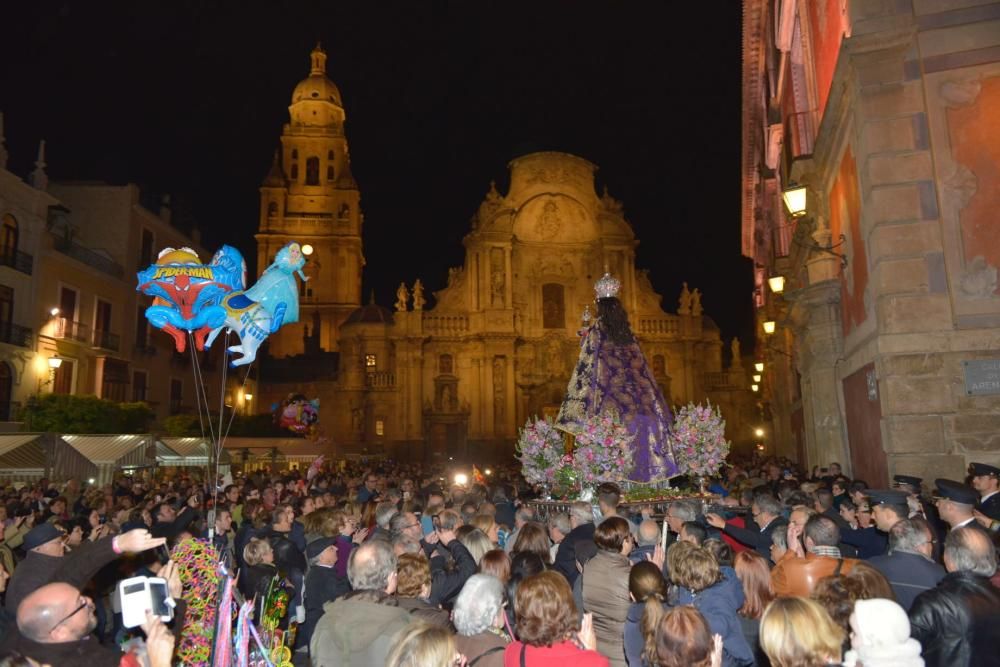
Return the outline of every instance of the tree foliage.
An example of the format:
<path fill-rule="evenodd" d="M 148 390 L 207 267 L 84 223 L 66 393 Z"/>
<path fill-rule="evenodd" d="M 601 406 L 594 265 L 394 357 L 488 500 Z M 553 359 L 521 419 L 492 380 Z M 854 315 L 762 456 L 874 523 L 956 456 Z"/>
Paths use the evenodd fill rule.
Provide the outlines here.
<path fill-rule="evenodd" d="M 93 396 L 81 396 L 53 394 L 32 398 L 24 410 L 25 431 L 80 434 L 147 433 L 155 414 L 146 403 L 118 403 Z"/>
<path fill-rule="evenodd" d="M 294 434 L 275 425 L 272 415 L 267 413 L 249 416 L 235 415 L 229 423 L 231 415 L 227 413 L 223 424 L 224 430 L 228 427 L 228 436 L 239 437 L 288 437 Z M 185 413 L 171 416 L 163 420 L 162 425 L 165 434 L 174 437 L 189 437 L 202 436 L 202 421 L 197 414 L 189 414 Z M 207 420 L 204 423 L 204 437 L 211 437 L 213 431 L 217 433 L 219 428 L 219 417 L 217 413 L 213 413 L 207 418 L 211 420 L 211 428 Z"/>

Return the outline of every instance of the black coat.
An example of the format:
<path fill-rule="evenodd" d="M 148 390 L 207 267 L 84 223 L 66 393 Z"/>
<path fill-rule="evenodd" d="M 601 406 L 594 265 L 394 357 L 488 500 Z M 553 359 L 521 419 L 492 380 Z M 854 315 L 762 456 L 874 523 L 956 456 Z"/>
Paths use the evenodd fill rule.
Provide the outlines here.
<path fill-rule="evenodd" d="M 320 565 L 313 565 L 308 570 L 305 580 L 305 598 L 304 603 L 306 615 L 305 622 L 300 631 L 301 638 L 296 641 L 301 645 L 308 646 L 317 621 L 324 615 L 323 605 L 334 600 L 350 591 L 350 585 L 346 577 L 341 577 L 337 575 L 334 567 L 324 567 Z"/>
<path fill-rule="evenodd" d="M 291 539 L 290 532 L 275 531 L 272 527 L 262 535 L 269 541 L 274 552 L 274 562 L 277 567 L 294 581 L 301 581 L 306 568 L 306 560 L 304 554 Z"/>
<path fill-rule="evenodd" d="M 469 578 L 476 573 L 477 566 L 473 557 L 466 547 L 458 540 L 454 539 L 445 547 L 453 560 L 453 567 L 448 570 L 446 560 L 443 556 L 435 556 L 430 559 L 430 565 L 432 580 L 430 597 L 429 602 L 433 605 L 449 605 L 459 593 Z"/>
<path fill-rule="evenodd" d="M 888 536 L 873 526 L 866 528 L 841 530 L 841 540 L 843 544 L 856 548 L 856 557 L 863 559 L 869 559 L 886 554 L 888 543 Z M 851 555 L 842 551 L 842 555 L 848 557 Z"/>
<path fill-rule="evenodd" d="M 1000 493 L 996 493 L 988 498 L 985 502 L 979 503 L 977 509 L 982 513 L 996 521 L 1000 520 Z"/>
<path fill-rule="evenodd" d="M 245 546 L 250 542 L 252 538 L 258 537 L 258 530 L 254 527 L 253 522 L 249 519 L 244 519 L 238 529 L 234 538 L 234 554 L 238 568 L 242 569 L 245 565 L 243 554 Z"/>
<path fill-rule="evenodd" d="M 31 551 L 15 570 L 7 586 L 5 606 L 12 616 L 16 615 L 17 607 L 24 598 L 37 589 L 51 583 L 67 583 L 81 590 L 105 565 L 118 557 L 112 547 L 113 537 L 106 537 L 92 542 L 86 542 L 62 557 L 50 556 Z"/>
<path fill-rule="evenodd" d="M 576 564 L 576 544 L 581 541 L 593 541 L 596 526 L 591 521 L 580 525 L 572 529 L 569 534 L 565 536 L 557 551 L 553 568 L 565 576 L 572 586 L 579 574 Z"/>
<path fill-rule="evenodd" d="M 986 577 L 964 572 L 954 572 L 946 575 L 935 588 L 921 593 L 914 602 L 910 612 L 911 635 L 921 643 L 926 667 L 963 667 L 967 665 L 998 665 L 997 648 L 1000 644 L 1000 593 Z"/>
<path fill-rule="evenodd" d="M 897 551 L 891 554 L 878 556 L 870 559 L 868 563 L 884 575 L 892 587 L 897 601 L 905 610 L 909 610 L 917 596 L 926 590 L 933 589 L 947 573 L 943 567 L 922 555 Z"/>
<path fill-rule="evenodd" d="M 764 529 L 760 530 L 748 520 L 748 528 L 742 528 L 727 523 L 724 528 L 724 532 L 745 545 L 753 548 L 770 562 L 772 535 L 778 528 L 786 529 L 788 521 L 782 517 L 778 517 L 769 523 Z"/>

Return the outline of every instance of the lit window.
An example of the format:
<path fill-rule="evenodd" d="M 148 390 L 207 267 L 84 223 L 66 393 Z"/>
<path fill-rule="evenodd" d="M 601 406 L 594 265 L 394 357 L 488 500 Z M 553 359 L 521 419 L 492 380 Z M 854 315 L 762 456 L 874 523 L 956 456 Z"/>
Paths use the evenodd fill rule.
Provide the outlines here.
<path fill-rule="evenodd" d="M 384 436 L 384 420 L 378 419 L 375 423 L 375 432 L 377 436 Z"/>
<path fill-rule="evenodd" d="M 375 354 L 365 354 L 365 365 L 367 369 L 372 370 L 376 368 L 377 363 L 377 359 Z"/>

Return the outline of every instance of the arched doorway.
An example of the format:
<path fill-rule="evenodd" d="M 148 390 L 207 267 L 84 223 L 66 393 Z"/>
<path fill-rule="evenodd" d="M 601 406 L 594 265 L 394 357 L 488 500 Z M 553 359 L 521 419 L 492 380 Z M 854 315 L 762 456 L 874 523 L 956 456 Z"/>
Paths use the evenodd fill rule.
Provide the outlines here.
<path fill-rule="evenodd" d="M 12 370 L 9 364 L 5 362 L 0 362 L 0 421 L 10 421 L 12 414 L 11 403 L 13 376 Z"/>

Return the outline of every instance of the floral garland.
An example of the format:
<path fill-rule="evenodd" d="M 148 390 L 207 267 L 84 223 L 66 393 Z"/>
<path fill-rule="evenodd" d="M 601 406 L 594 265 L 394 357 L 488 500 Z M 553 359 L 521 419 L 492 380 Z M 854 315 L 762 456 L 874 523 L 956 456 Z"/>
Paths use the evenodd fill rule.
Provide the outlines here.
<path fill-rule="evenodd" d="M 219 594 L 218 556 L 215 547 L 206 539 L 187 539 L 178 543 L 171 552 L 171 559 L 177 563 L 179 576 L 183 585 L 183 597 L 187 604 L 187 611 L 183 627 L 180 631 L 176 656 L 178 664 L 210 666 Z"/>
<path fill-rule="evenodd" d="M 584 423 L 581 432 L 576 435 L 572 462 L 579 475 L 581 484 L 587 486 L 626 479 L 634 467 L 632 444 L 634 437 L 617 416 L 609 412 L 589 417 Z"/>
<path fill-rule="evenodd" d="M 725 439 L 725 422 L 717 405 L 714 409 L 710 402 L 706 406 L 691 403 L 677 410 L 672 428 L 672 447 L 679 470 L 683 474 L 699 476 L 711 476 L 717 473 L 729 452 L 731 443 Z"/>
<path fill-rule="evenodd" d="M 533 421 L 529 420 L 521 430 L 518 442 L 516 444 L 517 457 L 522 463 L 522 474 L 527 482 L 534 484 L 553 484 L 558 470 L 564 465 L 562 460 L 564 454 L 563 433 L 555 428 L 552 420 L 537 418 Z"/>

